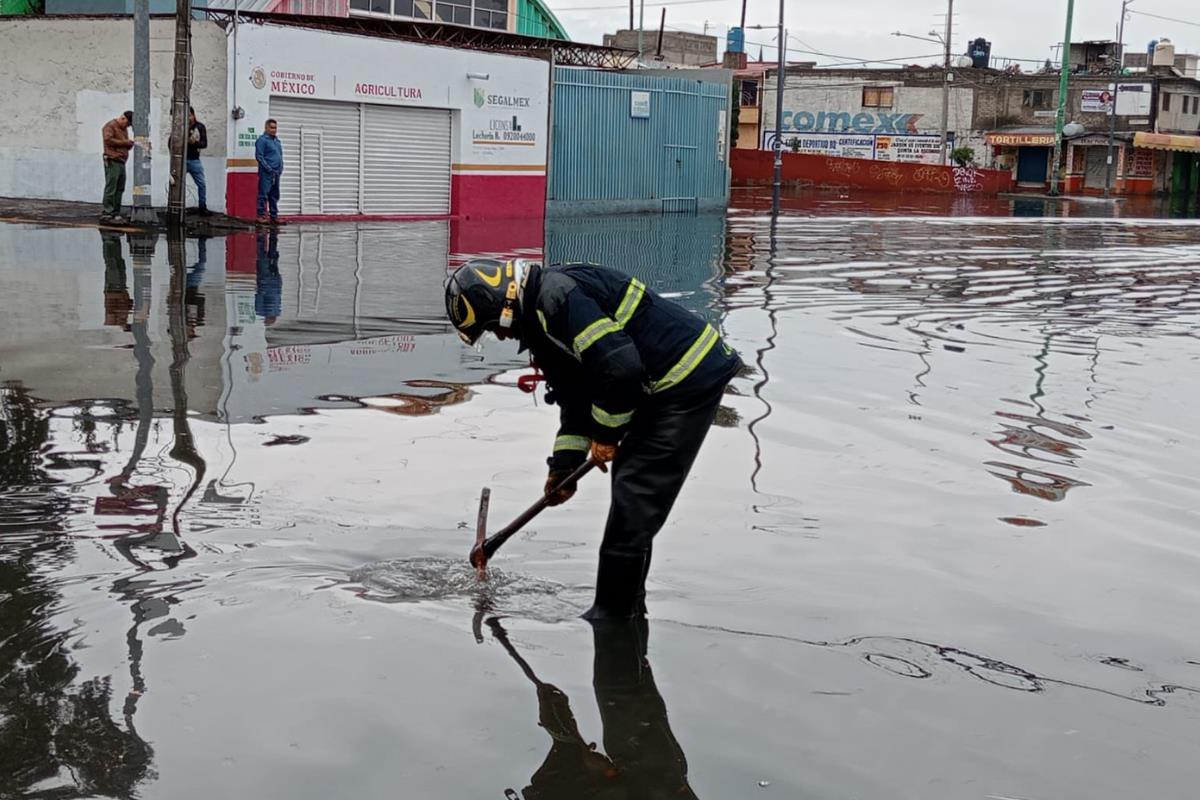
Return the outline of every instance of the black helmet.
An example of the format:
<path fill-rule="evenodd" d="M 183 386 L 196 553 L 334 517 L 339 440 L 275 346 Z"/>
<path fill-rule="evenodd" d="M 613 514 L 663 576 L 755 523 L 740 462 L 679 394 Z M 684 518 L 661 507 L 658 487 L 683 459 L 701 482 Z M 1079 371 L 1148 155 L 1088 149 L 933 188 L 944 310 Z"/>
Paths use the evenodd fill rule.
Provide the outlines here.
<path fill-rule="evenodd" d="M 514 261 L 503 262 L 495 259 L 474 259 L 457 269 L 446 282 L 445 295 L 447 314 L 462 338 L 468 345 L 474 345 L 486 330 L 513 329 L 518 308 L 519 276 Z"/>

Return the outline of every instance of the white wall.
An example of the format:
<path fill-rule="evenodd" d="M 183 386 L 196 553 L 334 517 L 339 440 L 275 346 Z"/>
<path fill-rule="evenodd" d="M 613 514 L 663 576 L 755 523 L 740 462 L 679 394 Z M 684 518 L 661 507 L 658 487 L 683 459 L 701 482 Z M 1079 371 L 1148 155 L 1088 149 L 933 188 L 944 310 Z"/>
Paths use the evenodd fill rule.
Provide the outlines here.
<path fill-rule="evenodd" d="M 538 59 L 275 25 L 246 26 L 239 30 L 235 92 L 236 104 L 245 109 L 245 117 L 237 123 L 237 140 L 229 142 L 233 158 L 253 160 L 254 143 L 268 114 L 271 95 L 362 103 L 449 109 L 455 112 L 452 157 L 457 172 L 470 172 L 472 166 L 483 166 L 493 175 L 497 167 L 510 166 L 522 174 L 531 174 L 529 168 L 546 169 L 549 98 L 549 63 Z M 508 123 L 516 116 L 528 145 L 492 143 L 487 140 L 497 127 Z"/>
<path fill-rule="evenodd" d="M 904 86 L 900 80 L 888 79 L 886 73 L 875 79 L 853 75 L 827 75 L 815 73 L 810 76 L 789 74 L 784 94 L 784 121 L 789 124 L 784 136 L 795 135 L 793 117 L 798 113 L 848 113 L 852 117 L 861 113 L 871 114 L 878 124 L 880 112 L 887 115 L 913 115 L 912 121 L 918 134 L 929 135 L 941 133 L 942 86 Z M 951 88 L 949 95 L 949 130 L 954 133 L 956 146 L 969 146 L 975 148 L 977 160 L 983 163 L 990 149 L 985 146 L 982 132 L 973 130 L 974 92 L 971 87 L 959 85 Z M 863 108 L 862 103 L 863 88 L 869 86 L 894 87 L 894 106 L 889 109 Z M 771 77 L 765 82 L 762 102 L 763 114 L 762 130 L 768 133 L 775 130 L 775 87 Z M 888 131 L 872 131 L 883 135 Z M 896 134 L 901 135 L 906 131 L 898 130 Z"/>
<path fill-rule="evenodd" d="M 92 19 L 44 17 L 31 19 L 0 18 L 0 192 L 1 196 L 101 202 L 103 179 L 101 127 L 133 105 L 133 27 L 132 18 Z M 192 105 L 208 129 L 209 146 L 204 158 L 210 209 L 224 211 L 227 124 L 225 33 L 214 23 L 192 20 L 193 66 Z M 151 20 L 151 93 L 152 203 L 165 206 L 169 174 L 167 142 L 173 71 L 174 21 Z M 131 203 L 132 159 L 123 203 Z M 191 202 L 195 201 L 193 183 L 186 181 Z"/>

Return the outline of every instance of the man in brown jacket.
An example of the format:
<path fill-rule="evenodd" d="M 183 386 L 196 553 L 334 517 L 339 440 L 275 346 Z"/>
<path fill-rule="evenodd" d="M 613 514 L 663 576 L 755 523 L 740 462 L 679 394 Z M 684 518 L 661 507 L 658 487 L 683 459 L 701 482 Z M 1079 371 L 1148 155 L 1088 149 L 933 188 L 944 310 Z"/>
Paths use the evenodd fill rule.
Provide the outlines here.
<path fill-rule="evenodd" d="M 129 137 L 127 130 L 133 124 L 133 111 L 125 111 L 123 115 L 116 118 L 105 124 L 102 129 L 105 184 L 103 199 L 103 208 L 100 223 L 123 223 L 127 220 L 120 214 L 121 202 L 125 188 L 126 176 L 126 162 L 134 143 Z"/>

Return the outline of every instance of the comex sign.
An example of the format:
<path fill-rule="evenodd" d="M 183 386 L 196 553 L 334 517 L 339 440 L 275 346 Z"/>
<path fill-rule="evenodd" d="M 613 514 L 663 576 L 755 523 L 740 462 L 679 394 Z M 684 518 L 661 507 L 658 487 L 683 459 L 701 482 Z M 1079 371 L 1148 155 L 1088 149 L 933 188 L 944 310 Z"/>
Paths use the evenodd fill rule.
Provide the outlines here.
<path fill-rule="evenodd" d="M 920 114 L 903 114 L 862 112 L 855 114 L 847 112 L 829 112 L 785 111 L 782 115 L 782 130 L 787 131 L 812 132 L 847 132 L 863 134 L 918 134 L 917 123 L 924 115 Z"/>

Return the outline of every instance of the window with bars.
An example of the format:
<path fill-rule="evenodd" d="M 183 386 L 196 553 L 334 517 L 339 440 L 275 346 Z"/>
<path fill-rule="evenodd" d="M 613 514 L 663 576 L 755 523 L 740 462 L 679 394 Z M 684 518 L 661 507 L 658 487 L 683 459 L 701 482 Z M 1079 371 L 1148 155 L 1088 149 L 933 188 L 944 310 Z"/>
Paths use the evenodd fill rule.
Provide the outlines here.
<path fill-rule="evenodd" d="M 1032 89 L 1024 89 L 1022 97 L 1022 106 L 1026 108 L 1039 109 L 1047 109 L 1051 108 L 1054 93 L 1050 90 Z"/>
<path fill-rule="evenodd" d="M 759 105 L 759 86 L 757 81 L 746 80 L 741 82 L 740 91 L 740 98 L 739 105 L 742 107 L 754 107 Z"/>

